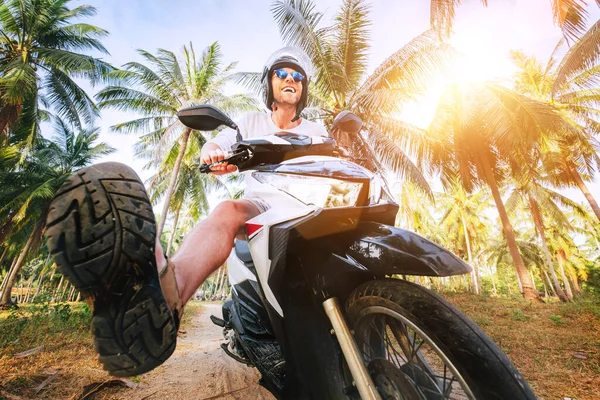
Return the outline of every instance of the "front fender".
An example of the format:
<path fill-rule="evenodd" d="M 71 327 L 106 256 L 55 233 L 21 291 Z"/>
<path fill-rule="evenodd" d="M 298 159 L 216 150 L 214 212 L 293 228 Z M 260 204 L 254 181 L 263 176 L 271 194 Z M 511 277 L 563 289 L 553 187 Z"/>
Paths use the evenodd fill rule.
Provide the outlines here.
<path fill-rule="evenodd" d="M 410 231 L 374 222 L 359 222 L 352 234 L 355 238 L 349 247 L 345 255 L 376 275 L 385 275 L 398 274 L 428 276 L 447 276 L 463 274 L 471 272 L 472 268 L 462 260 L 446 249 Z"/>

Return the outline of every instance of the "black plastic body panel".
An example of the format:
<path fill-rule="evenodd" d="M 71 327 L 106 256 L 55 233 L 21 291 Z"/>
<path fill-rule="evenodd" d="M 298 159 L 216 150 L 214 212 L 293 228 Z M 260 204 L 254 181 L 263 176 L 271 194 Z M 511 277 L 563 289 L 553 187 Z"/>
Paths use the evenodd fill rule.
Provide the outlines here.
<path fill-rule="evenodd" d="M 308 141 L 306 136 L 299 136 L 298 140 L 291 139 L 294 135 L 287 133 L 278 134 L 288 143 L 282 144 L 272 143 L 263 139 L 247 139 L 233 145 L 231 151 L 236 152 L 247 149 L 251 151 L 252 157 L 246 160 L 237 163 L 238 171 L 244 171 L 254 169 L 259 166 L 264 165 L 280 164 L 282 162 L 294 158 L 311 155 L 314 156 L 332 156 L 337 147 L 335 140 L 328 138 L 323 138 L 324 143 L 317 143 L 313 144 L 312 140 Z"/>
<path fill-rule="evenodd" d="M 430 276 L 447 276 L 463 274 L 471 272 L 471 267 L 451 252 L 436 244 L 410 231 L 374 222 L 361 222 L 353 233 L 356 238 L 345 254 L 377 275 L 385 274 L 387 275 L 396 274 Z"/>

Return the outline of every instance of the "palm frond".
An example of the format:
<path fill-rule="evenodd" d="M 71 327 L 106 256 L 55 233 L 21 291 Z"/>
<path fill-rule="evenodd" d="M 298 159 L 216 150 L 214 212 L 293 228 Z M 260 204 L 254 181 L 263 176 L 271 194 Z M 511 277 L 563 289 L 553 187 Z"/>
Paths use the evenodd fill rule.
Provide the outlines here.
<path fill-rule="evenodd" d="M 345 0 L 339 12 L 335 18 L 335 24 L 332 28 L 334 37 L 332 48 L 332 54 L 334 70 L 332 78 L 334 87 L 338 93 L 343 94 L 348 93 L 357 86 L 365 74 L 367 66 L 369 45 L 368 42 L 370 34 L 368 29 L 371 23 L 368 18 L 369 8 L 363 0 Z"/>
<path fill-rule="evenodd" d="M 553 87 L 553 94 L 561 91 L 563 84 L 574 75 L 578 74 L 595 66 L 600 58 L 600 19 L 572 46 L 562 60 L 557 69 L 555 81 Z"/>

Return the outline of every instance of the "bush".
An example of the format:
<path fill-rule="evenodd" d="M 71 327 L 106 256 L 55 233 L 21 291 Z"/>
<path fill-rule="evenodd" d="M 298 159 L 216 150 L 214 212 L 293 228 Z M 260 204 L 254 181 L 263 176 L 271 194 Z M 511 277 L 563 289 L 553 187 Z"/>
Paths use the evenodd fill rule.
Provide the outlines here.
<path fill-rule="evenodd" d="M 81 334 L 89 330 L 91 319 L 91 312 L 86 303 L 73 304 L 63 303 L 52 304 L 46 303 L 22 306 L 18 309 L 9 310 L 7 318 L 0 320 L 0 347 L 7 348 L 15 352 L 21 351 L 24 346 L 28 348 L 43 344 L 48 344 L 49 337 L 57 335 L 75 335 L 82 336 Z"/>

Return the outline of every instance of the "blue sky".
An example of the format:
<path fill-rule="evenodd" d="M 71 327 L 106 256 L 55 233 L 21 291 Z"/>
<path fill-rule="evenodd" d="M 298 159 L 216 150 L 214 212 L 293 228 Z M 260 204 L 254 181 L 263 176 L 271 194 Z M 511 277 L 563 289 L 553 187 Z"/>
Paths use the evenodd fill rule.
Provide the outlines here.
<path fill-rule="evenodd" d="M 192 42 L 198 55 L 209 44 L 219 41 L 226 62 L 238 61 L 238 71 L 261 71 L 264 62 L 273 51 L 283 45 L 270 9 L 272 2 L 268 0 L 187 0 L 155 1 L 145 0 L 76 0 L 74 4 L 90 4 L 98 8 L 98 14 L 87 21 L 107 30 L 111 33 L 103 42 L 111 55 L 104 58 L 116 66 L 139 59 L 135 49 L 144 49 L 152 52 L 161 47 L 178 53 L 183 45 Z M 546 60 L 560 37 L 560 32 L 552 23 L 550 0 L 490 0 L 489 8 L 482 7 L 480 0 L 466 0 L 458 10 L 455 25 L 456 45 L 477 63 L 477 71 L 487 71 L 482 78 L 497 78 L 510 73 L 507 54 L 510 49 L 520 49 Z M 371 45 L 369 71 L 373 71 L 383 60 L 429 27 L 429 0 L 380 0 L 371 2 Z M 135 115 L 103 110 L 99 124 L 102 130 L 101 139 L 116 148 L 118 152 L 104 159 L 123 162 L 132 166 L 145 179 L 151 172 L 142 170 L 143 162 L 134 159 L 131 150 L 136 137 L 111 134 L 107 130 L 113 124 L 132 119 Z M 416 119 L 410 122 L 425 124 L 435 103 L 435 93 L 410 107 L 403 116 Z M 318 0 L 317 9 L 325 14 L 324 23 L 329 23 L 341 4 L 338 0 Z M 600 14 L 595 4 L 590 9 L 590 21 L 596 21 Z M 584 200 L 578 191 L 569 191 L 569 195 L 579 201 Z M 596 195 L 600 195 L 600 184 L 596 183 L 591 189 Z M 463 69 L 467 76 L 474 61 Z M 241 87 L 232 90 L 244 91 Z M 90 89 L 93 95 L 97 89 Z"/>

